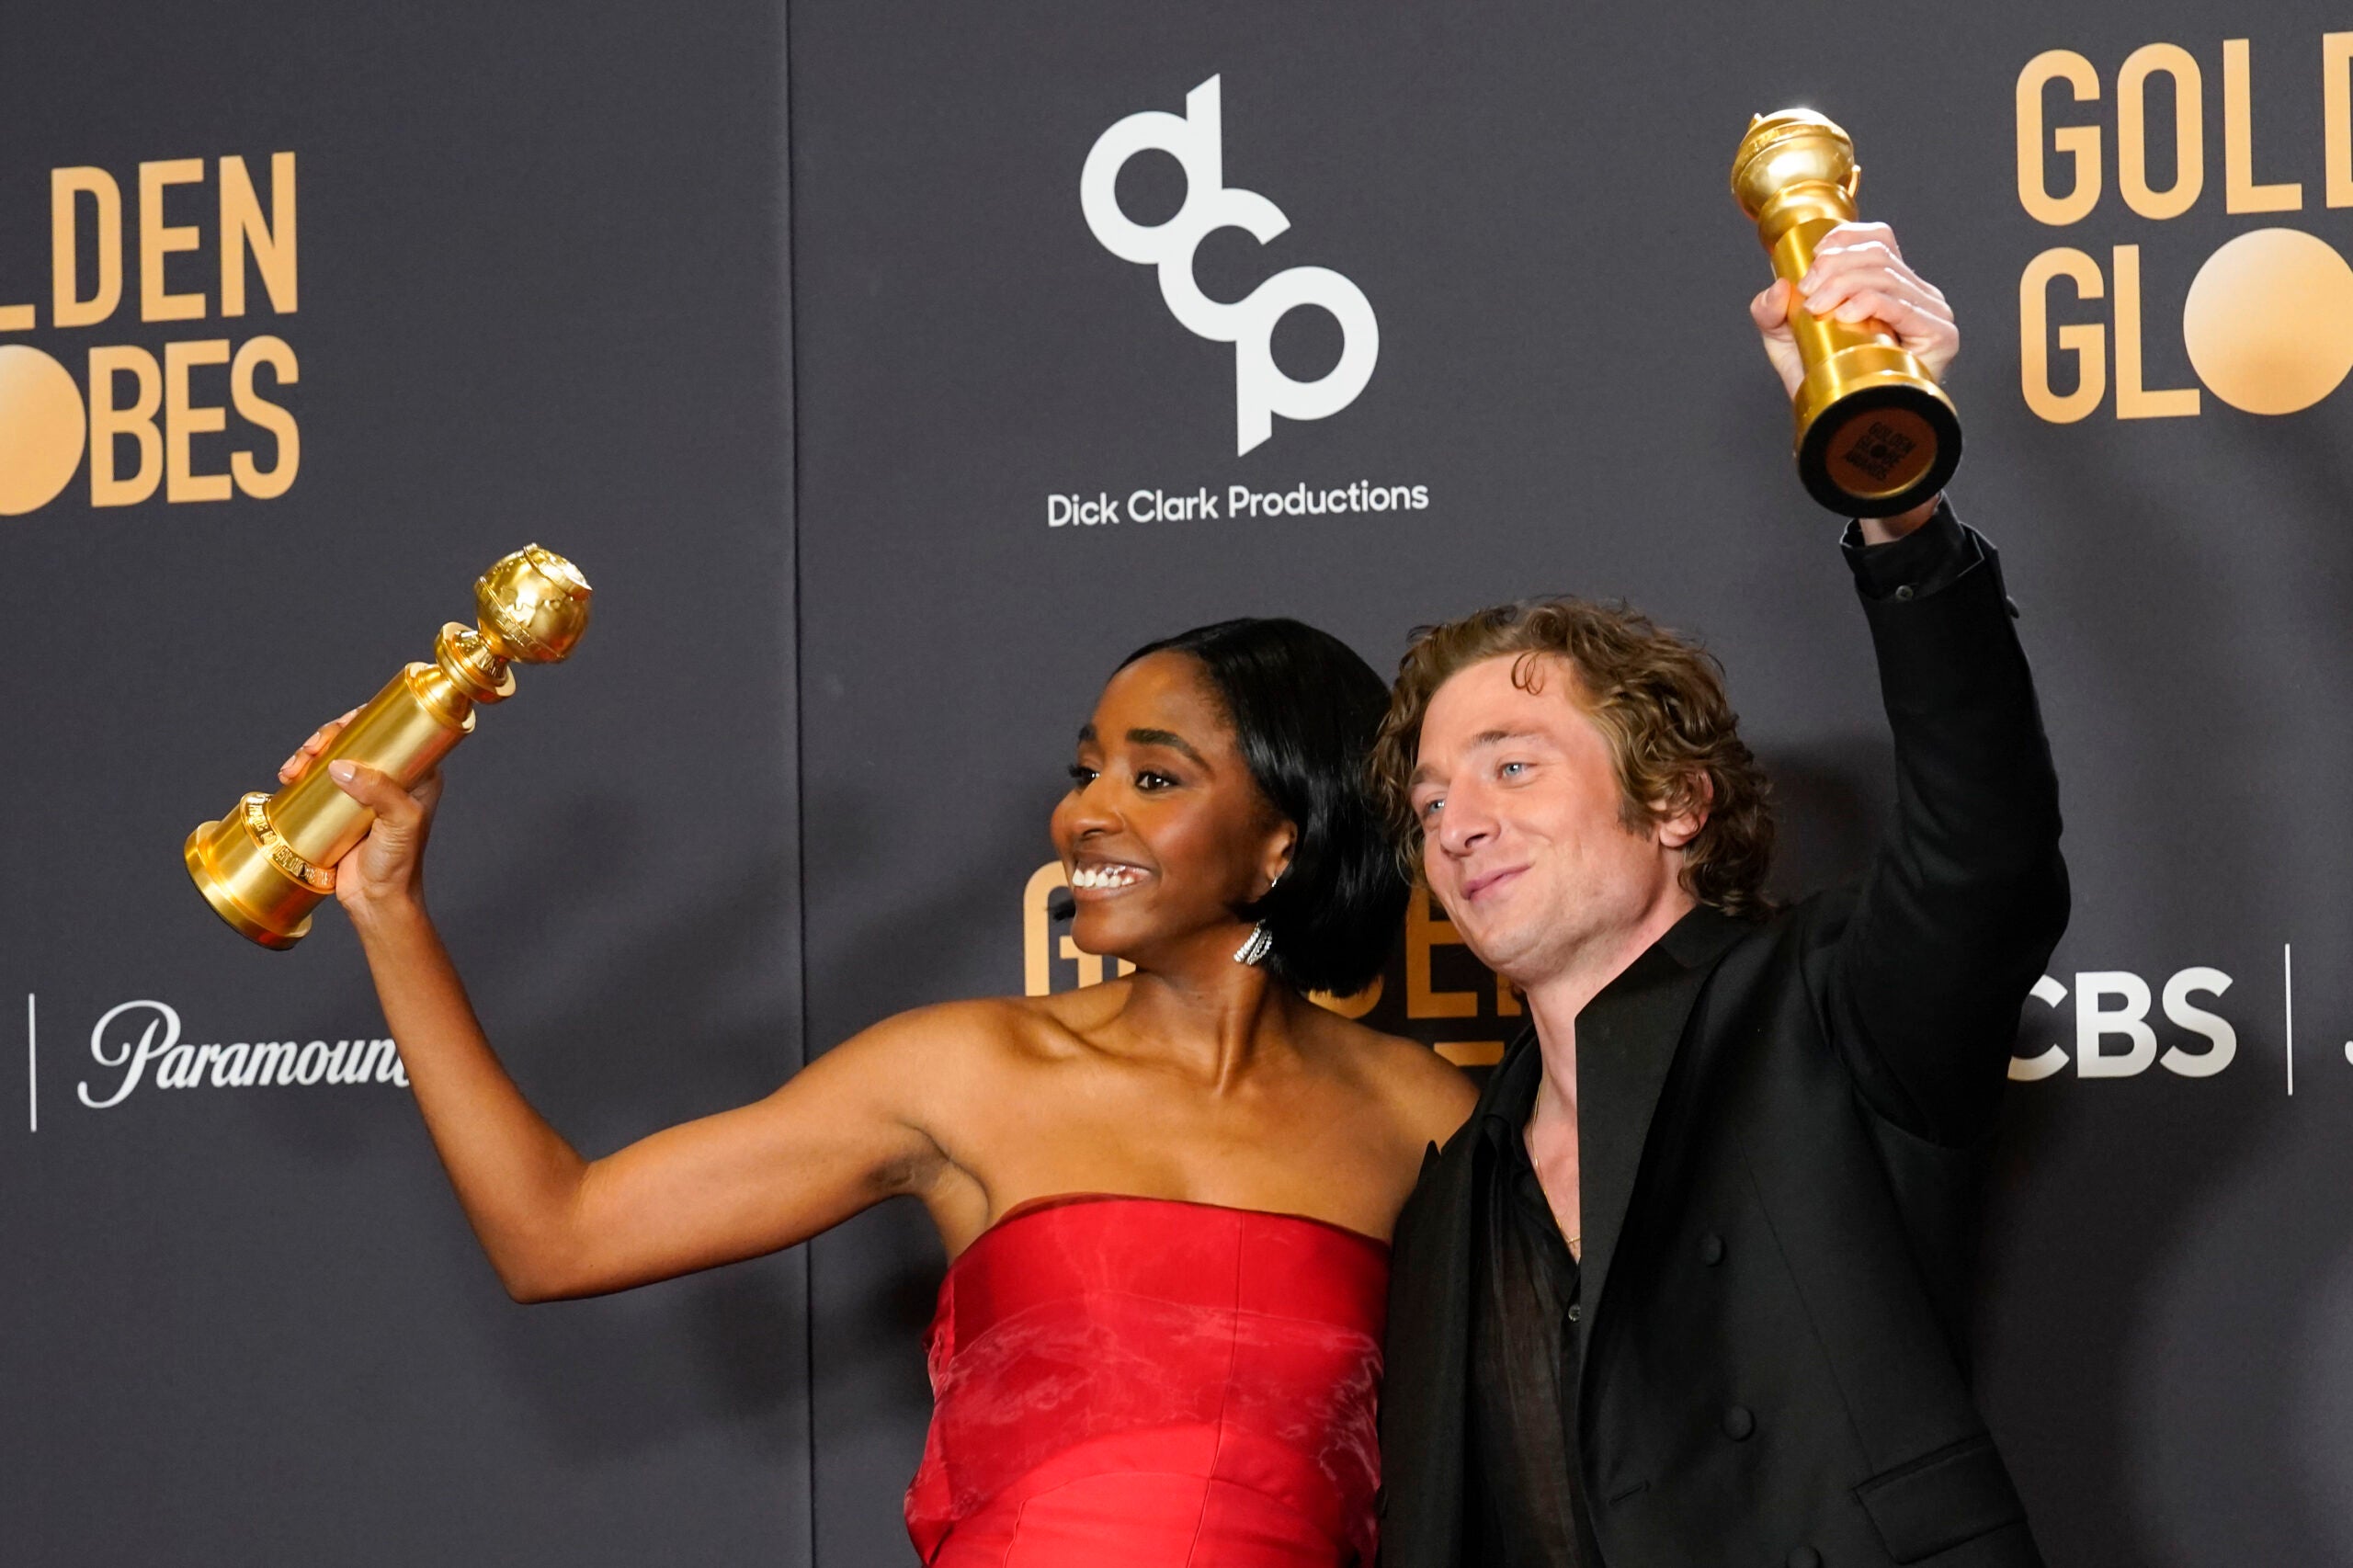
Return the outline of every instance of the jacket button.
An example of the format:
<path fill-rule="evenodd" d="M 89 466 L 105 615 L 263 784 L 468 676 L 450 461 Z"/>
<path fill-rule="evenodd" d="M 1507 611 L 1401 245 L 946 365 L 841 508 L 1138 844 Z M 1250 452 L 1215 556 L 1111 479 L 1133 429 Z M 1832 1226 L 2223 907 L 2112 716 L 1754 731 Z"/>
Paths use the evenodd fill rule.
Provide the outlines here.
<path fill-rule="evenodd" d="M 1809 1545 L 1802 1545 L 1790 1551 L 1787 1560 L 1787 1568 L 1822 1568 L 1823 1560 L 1820 1553 Z"/>
<path fill-rule="evenodd" d="M 1722 1419 L 1722 1429 L 1727 1437 L 1734 1441 L 1745 1440 L 1753 1434 L 1756 1425 L 1755 1415 L 1747 1407 L 1736 1404 L 1727 1407 Z"/>
<path fill-rule="evenodd" d="M 1711 1232 L 1704 1234 L 1699 1243 L 1699 1256 L 1703 1264 L 1712 1267 L 1721 1263 L 1724 1256 L 1725 1248 L 1722 1237 L 1715 1233 Z"/>
<path fill-rule="evenodd" d="M 1915 597 L 1915 589 L 1911 584 L 1900 585 L 1893 592 L 1893 597 L 1897 602 L 1909 602 Z"/>

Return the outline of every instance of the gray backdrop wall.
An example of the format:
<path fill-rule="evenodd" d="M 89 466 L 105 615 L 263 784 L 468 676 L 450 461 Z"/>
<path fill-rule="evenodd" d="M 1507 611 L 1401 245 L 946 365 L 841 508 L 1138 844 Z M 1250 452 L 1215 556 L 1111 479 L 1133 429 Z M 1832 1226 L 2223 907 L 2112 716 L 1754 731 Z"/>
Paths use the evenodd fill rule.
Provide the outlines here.
<path fill-rule="evenodd" d="M 489 559 L 534 537 L 575 557 L 598 586 L 597 623 L 572 664 L 526 676 L 457 760 L 434 856 L 435 897 L 494 1040 L 554 1120 L 591 1152 L 765 1091 L 808 1053 L 911 1005 L 1090 979 L 1048 921 L 1045 823 L 1074 730 L 1117 658 L 1150 637 L 1239 612 L 1302 615 L 1389 665 L 1414 624 L 1542 588 L 1626 597 L 1708 639 L 1782 794 L 1789 890 L 1848 875 L 1868 853 L 1889 787 L 1867 644 L 1833 538 L 1788 469 L 1785 410 L 1743 313 L 1765 267 L 1722 181 L 1748 112 L 1811 102 L 1856 133 L 1866 203 L 1957 304 L 1966 345 L 1951 382 L 1971 437 L 1955 503 L 2002 546 L 2064 780 L 2076 917 L 2021 1028 L 1979 1313 L 1982 1394 L 2054 1562 L 2353 1562 L 2353 1051 L 2347 885 L 2347 370 L 2353 341 L 2353 19 L 2316 5 L 1983 6 L 1944 14 L 1248 4 L 773 4 L 404 9 L 335 18 L 301 6 L 20 8 L 0 50 L 0 775 L 15 828 L 0 856 L 0 1535 L 36 1562 L 905 1562 L 897 1509 L 927 1414 L 919 1343 L 941 1258 L 920 1212 L 879 1209 L 801 1252 L 599 1302 L 515 1309 L 476 1254 L 399 1085 L 122 1087 L 139 1040 L 370 1040 L 384 1033 L 353 943 L 332 913 L 291 957 L 247 949 L 194 900 L 174 850 L 302 735 L 417 655 Z M 1102 204 L 1150 224 L 1187 199 L 1177 159 L 1145 151 L 1081 194 L 1097 139 L 1141 110 L 1187 117 L 1197 166 L 1280 208 L 1279 234 L 1219 229 L 1166 268 L 1234 311 L 1178 313 Z M 1444 925 L 1415 917 L 1369 1016 L 1477 1066 L 1519 1021 Z M 233 317 L 221 253 L 247 183 L 262 224 Z M 58 309 L 51 171 L 67 174 L 74 273 Z M 119 303 L 103 303 L 108 222 L 122 241 Z M 271 204 L 287 152 L 299 223 Z"/>
<path fill-rule="evenodd" d="M 37 305 L 37 325 L 0 336 L 86 375 L 92 350 L 277 336 L 297 356 L 299 381 L 265 394 L 297 420 L 300 469 L 283 495 L 92 506 L 88 461 L 54 502 L 0 522 L 0 739 L 9 809 L 28 815 L 0 854 L 6 1126 L 0 1161 L 0 1559 L 28 1564 L 744 1562 L 807 1549 L 804 1260 L 790 1256 L 609 1300 L 528 1312 L 509 1305 L 467 1233 L 404 1091 L 394 1085 L 160 1088 L 155 1065 L 114 1105 L 126 1072 L 102 1064 L 161 1017 L 141 1007 L 92 1032 L 120 1003 L 163 1003 L 192 1043 L 384 1036 L 356 943 L 333 910 L 291 955 L 249 947 L 194 902 L 173 846 L 270 775 L 291 744 L 427 652 L 490 560 L 535 538 L 578 559 L 597 588 L 597 621 L 572 664 L 531 671 L 457 757 L 433 855 L 434 900 L 506 1060 L 551 1117 L 591 1150 L 761 1094 L 798 1062 L 799 988 L 783 31 L 774 7 L 164 6 L 10 7 L 0 68 L 0 303 Z M 101 168 L 120 189 L 126 281 L 119 308 L 95 325 L 57 326 L 51 286 L 51 169 Z M 278 311 L 255 269 L 243 318 L 222 314 L 219 160 L 242 156 L 268 214 L 273 155 L 293 153 L 299 292 Z M 199 248 L 165 256 L 166 292 L 202 295 L 201 318 L 142 320 L 141 165 L 200 158 L 200 178 L 161 187 L 166 225 L 194 227 Z M 278 460 L 217 364 L 191 370 L 189 406 L 229 406 L 222 431 L 190 436 L 190 475 Z M 96 200 L 83 200 L 83 297 L 98 289 Z M 138 441 L 123 438 L 118 477 L 135 477 Z"/>

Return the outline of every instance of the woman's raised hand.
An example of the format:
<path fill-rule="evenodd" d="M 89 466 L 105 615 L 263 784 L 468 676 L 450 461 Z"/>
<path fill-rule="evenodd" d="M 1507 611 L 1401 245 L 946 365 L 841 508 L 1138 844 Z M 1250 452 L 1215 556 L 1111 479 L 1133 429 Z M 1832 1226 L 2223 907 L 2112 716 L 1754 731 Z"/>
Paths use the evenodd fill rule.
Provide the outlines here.
<path fill-rule="evenodd" d="M 438 767 L 411 790 L 403 790 L 379 769 L 340 759 L 328 767 L 334 783 L 377 815 L 369 834 L 336 867 L 336 899 L 355 919 L 397 903 L 422 904 L 422 856 L 443 785 Z M 302 777 L 355 715 L 356 709 L 316 730 L 278 771 L 282 783 Z"/>

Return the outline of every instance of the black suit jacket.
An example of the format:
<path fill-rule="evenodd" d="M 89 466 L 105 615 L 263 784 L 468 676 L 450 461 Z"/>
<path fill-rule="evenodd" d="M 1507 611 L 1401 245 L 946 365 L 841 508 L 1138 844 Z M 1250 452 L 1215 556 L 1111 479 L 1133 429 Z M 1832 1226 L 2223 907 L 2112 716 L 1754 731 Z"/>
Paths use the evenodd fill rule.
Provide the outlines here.
<path fill-rule="evenodd" d="M 1864 597 L 1894 742 L 1898 790 L 1894 821 L 1864 882 L 1751 925 L 1701 908 L 1685 918 L 1597 997 L 1576 1021 L 1584 1241 L 1580 1434 L 1583 1491 L 1608 1568 L 1933 1564 L 1935 1568 L 2018 1568 L 2040 1562 L 2018 1496 L 1970 1393 L 1967 1315 L 1984 1160 L 2022 1002 L 2063 928 L 2068 903 L 2055 782 L 2025 658 L 1992 548 L 1964 530 L 1969 564 L 1938 588 Z M 1430 1157 L 1395 1232 L 1382 1430 L 1384 1568 L 1454 1568 L 1463 1562 L 1465 1421 L 1474 1199 L 1485 1173 L 1477 1119 Z"/>

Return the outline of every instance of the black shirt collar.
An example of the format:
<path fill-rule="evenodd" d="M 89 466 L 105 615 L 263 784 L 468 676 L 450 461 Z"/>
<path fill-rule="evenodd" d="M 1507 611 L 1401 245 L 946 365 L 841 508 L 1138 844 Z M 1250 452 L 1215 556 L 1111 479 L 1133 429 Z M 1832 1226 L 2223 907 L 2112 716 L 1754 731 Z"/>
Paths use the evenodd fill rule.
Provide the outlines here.
<path fill-rule="evenodd" d="M 1531 1020 L 1508 1044 L 1488 1089 L 1481 1131 L 1491 1147 L 1501 1147 L 1505 1139 L 1516 1142 L 1532 1110 L 1542 1070 L 1535 1027 Z M 1749 927 L 1745 922 L 1703 904 L 1691 909 L 1612 981 L 1607 990 L 1635 980 L 1663 963 L 1688 970 L 1712 962 Z"/>

